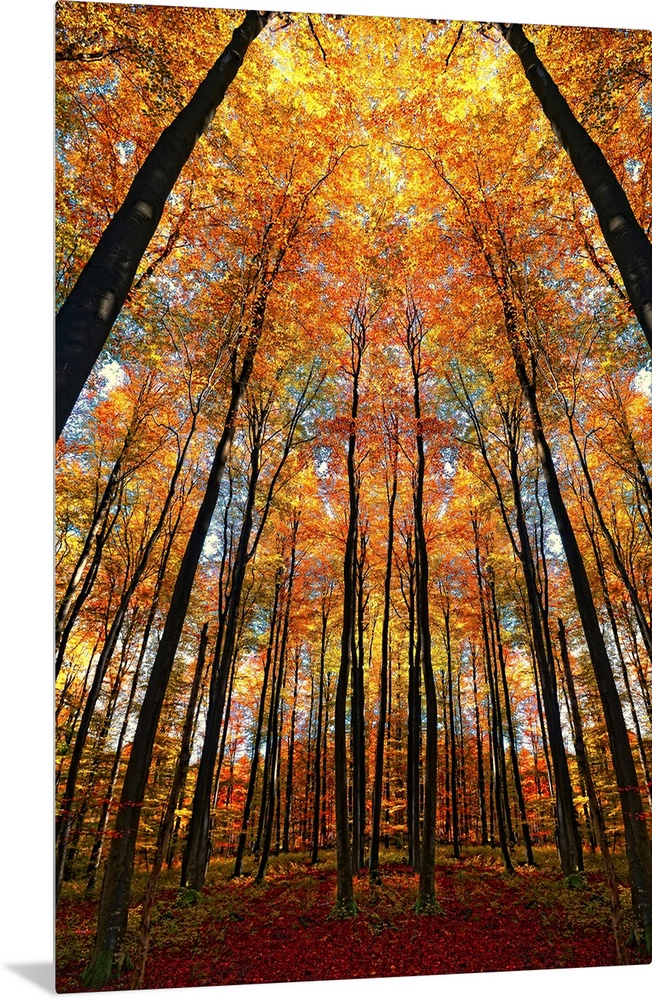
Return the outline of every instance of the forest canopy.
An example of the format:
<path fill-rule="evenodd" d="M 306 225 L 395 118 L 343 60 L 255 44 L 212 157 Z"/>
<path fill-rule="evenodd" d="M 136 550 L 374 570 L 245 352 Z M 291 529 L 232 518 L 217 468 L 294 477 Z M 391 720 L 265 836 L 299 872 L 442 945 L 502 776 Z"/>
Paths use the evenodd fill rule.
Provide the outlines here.
<path fill-rule="evenodd" d="M 415 874 L 412 903 L 425 920 L 438 913 L 435 852 L 491 847 L 510 874 L 548 848 L 566 880 L 583 872 L 586 852 L 601 856 L 618 961 L 624 961 L 626 937 L 652 950 L 652 856 L 649 843 L 652 787 L 652 447 L 650 339 L 652 332 L 652 43 L 646 31 L 442 21 L 65 2 L 56 5 L 56 294 L 68 372 L 78 345 L 97 344 L 61 425 L 56 457 L 57 885 L 63 902 L 77 889 L 99 902 L 95 943 L 85 975 L 86 986 L 101 986 L 123 965 L 134 869 L 149 871 L 133 984 L 141 984 L 159 875 L 165 864 L 188 894 L 202 893 L 212 859 L 263 882 L 271 856 L 301 852 L 313 863 L 335 849 L 335 913 L 356 914 L 355 880 L 364 869 L 374 879 L 396 851 Z M 215 79 L 215 97 L 193 98 L 203 79 Z M 613 855 L 624 865 L 619 895 Z"/>

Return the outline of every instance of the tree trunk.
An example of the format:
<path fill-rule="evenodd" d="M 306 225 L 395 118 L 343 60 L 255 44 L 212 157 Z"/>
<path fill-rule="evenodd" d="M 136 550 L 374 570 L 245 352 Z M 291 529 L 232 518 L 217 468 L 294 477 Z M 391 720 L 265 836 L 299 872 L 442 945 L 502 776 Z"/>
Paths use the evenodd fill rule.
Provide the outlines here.
<path fill-rule="evenodd" d="M 379 861 L 380 824 L 382 802 L 382 792 L 384 761 L 385 732 L 387 721 L 387 711 L 389 668 L 389 632 L 391 601 L 391 585 L 393 558 L 394 524 L 394 510 L 397 492 L 397 473 L 396 424 L 394 424 L 394 435 L 390 441 L 392 473 L 391 486 L 387 482 L 388 506 L 388 519 L 386 561 L 385 567 L 381 643 L 380 695 L 376 739 L 376 749 L 369 870 L 371 879 L 377 877 Z"/>
<path fill-rule="evenodd" d="M 300 649 L 298 645 L 295 651 L 295 666 L 292 709 L 290 723 L 290 730 L 288 748 L 285 796 L 285 804 L 282 841 L 282 851 L 288 854 L 290 850 L 290 825 L 292 809 L 294 770 L 294 759 L 295 733 L 297 709 L 298 679 Z"/>
<path fill-rule="evenodd" d="M 527 864 L 533 866 L 535 862 L 533 857 L 531 839 L 524 798 L 517 751 L 515 733 L 512 718 L 504 655 L 500 633 L 500 624 L 495 592 L 495 583 L 491 579 L 490 586 L 493 613 L 495 624 L 501 676 L 511 761 L 522 829 L 524 844 L 526 851 Z"/>
<path fill-rule="evenodd" d="M 408 614 L 408 724 L 407 747 L 407 773 L 406 778 L 407 804 L 408 852 L 409 864 L 417 871 L 420 866 L 420 763 L 421 739 L 421 687 L 420 646 L 416 626 L 416 559 L 411 552 L 412 534 L 406 536 L 406 559 L 408 566 L 408 592 L 406 596 L 406 602 Z"/>
<path fill-rule="evenodd" d="M 484 756 L 482 734 L 480 723 L 480 715 L 478 701 L 477 674 L 476 665 L 477 655 L 475 646 L 471 646 L 471 654 L 476 730 L 476 743 L 478 786 L 478 796 L 480 809 L 481 831 L 481 843 L 484 847 L 488 842 L 487 819 L 485 793 Z"/>
<path fill-rule="evenodd" d="M 269 681 L 270 668 L 277 625 L 279 600 L 282 572 L 279 568 L 276 573 L 274 599 L 270 621 L 270 633 L 267 647 L 255 736 L 247 792 L 236 853 L 236 857 L 233 876 L 238 878 L 242 873 L 242 866 L 246 844 L 250 817 L 254 797 L 262 737 L 267 689 Z"/>
<path fill-rule="evenodd" d="M 216 449 L 203 500 L 198 512 L 179 568 L 163 633 L 153 665 L 140 713 L 125 778 L 104 879 L 94 951 L 82 978 L 86 987 L 99 989 L 108 982 L 114 967 L 121 968 L 125 959 L 124 942 L 139 820 L 162 706 L 186 615 L 196 571 L 218 498 L 221 479 L 228 455 L 240 402 L 250 376 L 263 322 L 266 300 L 266 289 L 255 305 L 253 323 L 239 376 L 233 383 L 223 431 Z"/>
<path fill-rule="evenodd" d="M 417 571 L 416 576 L 416 613 L 426 705 L 425 777 L 422 838 L 420 854 L 419 887 L 415 910 L 424 914 L 440 912 L 435 892 L 435 859 L 437 804 L 437 754 L 438 712 L 436 687 L 432 659 L 429 605 L 429 565 L 424 523 L 424 501 L 425 455 L 420 393 L 420 382 L 422 375 L 421 347 L 425 335 L 421 313 L 410 296 L 405 313 L 405 338 L 404 343 L 411 365 L 417 461 L 414 497 L 414 522 Z"/>
<path fill-rule="evenodd" d="M 296 513 L 292 525 L 291 553 L 287 584 L 287 595 L 285 605 L 283 627 L 279 654 L 278 673 L 274 694 L 271 701 L 268 729 L 271 733 L 271 746 L 268 740 L 268 750 L 271 761 L 269 772 L 269 787 L 267 797 L 267 811 L 261 846 L 261 856 L 255 882 L 259 885 L 264 878 L 270 853 L 275 811 L 278 794 L 278 776 L 280 753 L 280 731 L 281 699 L 284 683 L 291 610 L 292 594 L 296 567 L 298 520 Z M 277 827 L 281 825 L 277 821 Z"/>
<path fill-rule="evenodd" d="M 565 553 L 580 617 L 600 695 L 610 742 L 612 758 L 618 786 L 625 831 L 625 838 L 631 881 L 632 898 L 635 917 L 642 927 L 648 949 L 652 952 L 652 857 L 639 784 L 622 708 L 579 546 L 563 500 L 551 453 L 544 434 L 534 387 L 526 376 L 524 363 L 515 355 L 519 376 L 530 410 L 533 434 L 545 480 L 550 503 Z"/>
<path fill-rule="evenodd" d="M 142 907 L 137 951 L 134 961 L 134 971 L 131 984 L 131 989 L 141 989 L 148 952 L 152 913 L 161 870 L 166 856 L 174 824 L 175 812 L 181 788 L 185 780 L 190 762 L 194 717 L 201 679 L 204 671 L 205 656 L 208 638 L 208 623 L 202 629 L 195 671 L 187 704 L 180 748 L 163 819 L 159 833 L 156 849 Z"/>
<path fill-rule="evenodd" d="M 327 607 L 326 597 L 322 595 L 321 620 L 320 667 L 318 697 L 317 730 L 315 740 L 315 774 L 311 858 L 311 864 L 316 864 L 318 860 L 320 825 L 320 809 L 322 802 L 322 773 L 323 755 L 322 751 L 323 731 L 325 733 L 324 721 L 325 695 L 324 688 L 325 660 L 327 645 L 327 630 L 330 607 Z M 331 585 L 329 596 L 333 593 Z"/>
<path fill-rule="evenodd" d="M 362 360 L 366 347 L 366 306 L 362 293 L 350 313 L 349 332 L 351 355 L 352 396 L 347 455 L 347 474 L 349 502 L 347 535 L 344 556 L 343 579 L 344 584 L 340 663 L 336 692 L 334 721 L 335 725 L 335 798 L 337 877 L 337 897 L 335 911 L 341 915 L 353 915 L 357 910 L 353 889 L 353 863 L 349 831 L 347 783 L 346 726 L 346 711 L 349 677 L 355 657 L 356 583 L 356 560 L 358 533 L 358 496 L 355 460 L 359 398 L 359 382 Z"/>
<path fill-rule="evenodd" d="M 219 652 L 219 659 L 214 661 L 203 745 L 194 793 L 192 812 L 183 857 L 181 885 L 202 892 L 208 862 L 211 795 L 224 712 L 229 674 L 235 651 L 237 626 L 245 575 L 250 556 L 249 546 L 253 524 L 253 517 L 260 466 L 260 454 L 267 413 L 252 427 L 253 442 L 250 460 L 250 471 L 245 509 L 234 564 L 223 640 Z"/>
<path fill-rule="evenodd" d="M 583 729 L 570 664 L 563 622 L 560 618 L 558 622 L 558 630 L 561 658 L 564 671 L 574 727 L 576 758 L 586 788 L 591 816 L 600 847 L 610 899 L 611 917 L 618 960 L 620 964 L 628 964 L 618 886 L 616 875 L 608 843 L 604 820 L 592 775 L 583 735 Z"/>
<path fill-rule="evenodd" d="M 626 195 L 600 149 L 576 118 L 538 57 L 533 44 L 525 35 L 520 24 L 498 24 L 498 29 L 519 58 L 532 88 L 557 137 L 565 148 L 595 210 L 605 240 L 619 269 L 628 295 L 645 336 L 652 349 L 652 245 L 634 215 Z"/>
<path fill-rule="evenodd" d="M 196 425 L 197 413 L 193 413 L 191 425 L 183 447 L 179 453 L 164 503 L 155 526 L 141 550 L 131 578 L 122 595 L 108 635 L 97 663 L 94 677 L 80 724 L 70 764 L 58 821 L 57 878 L 56 882 L 57 896 L 60 890 L 66 859 L 72 814 L 72 807 L 80 762 L 92 716 L 109 663 L 117 643 L 132 598 L 148 565 L 151 554 L 162 531 L 175 494 L 176 487 Z"/>
<path fill-rule="evenodd" d="M 56 437 L 60 435 L 78 397 L 101 351 L 129 291 L 139 263 L 159 223 L 166 200 L 198 139 L 207 128 L 242 62 L 249 46 L 273 15 L 269 13 L 248 10 L 242 23 L 234 30 L 232 38 L 189 102 L 162 133 L 134 179 L 122 205 L 110 222 L 58 314 L 56 352 Z"/>
<path fill-rule="evenodd" d="M 492 785 L 499 841 L 505 867 L 508 873 L 514 873 L 509 850 L 506 815 L 509 806 L 506 798 L 501 763 L 501 748 L 499 736 L 497 694 L 494 676 L 487 610 L 484 592 L 485 588 L 480 560 L 478 521 L 474 517 L 472 521 L 475 539 L 475 565 L 478 589 L 485 654 L 485 673 L 488 686 L 491 715 L 490 732 Z"/>
<path fill-rule="evenodd" d="M 456 859 L 461 858 L 460 845 L 459 814 L 458 803 L 458 783 L 457 750 L 453 701 L 452 662 L 452 656 L 450 626 L 450 605 L 447 597 L 447 604 L 444 610 L 445 640 L 447 659 L 447 677 L 450 759 L 451 812 L 452 816 L 453 854 Z"/>
<path fill-rule="evenodd" d="M 99 565 L 103 546 L 108 534 L 106 527 L 110 524 L 109 517 L 110 508 L 123 475 L 123 461 L 133 435 L 135 420 L 132 421 L 109 475 L 100 499 L 95 508 L 91 522 L 80 553 L 57 611 L 55 626 L 55 646 L 58 650 L 61 643 L 64 631 L 71 617 L 72 607 L 83 585 L 82 580 L 91 555 L 91 551 L 95 545 L 94 560 L 87 576 L 87 580 L 94 580 L 93 564 Z M 57 658 L 57 676 L 62 662 L 62 655 Z M 81 609 L 77 606 L 76 613 Z M 91 588 L 87 585 L 87 592 Z"/>
<path fill-rule="evenodd" d="M 356 560 L 356 629 L 357 635 L 352 652 L 351 677 L 351 708 L 352 780 L 352 865 L 355 875 L 364 864 L 364 856 L 366 817 L 366 780 L 365 735 L 364 674 L 364 615 L 366 603 L 364 595 L 364 570 L 366 558 L 367 540 L 366 528 L 358 532 L 358 554 Z"/>

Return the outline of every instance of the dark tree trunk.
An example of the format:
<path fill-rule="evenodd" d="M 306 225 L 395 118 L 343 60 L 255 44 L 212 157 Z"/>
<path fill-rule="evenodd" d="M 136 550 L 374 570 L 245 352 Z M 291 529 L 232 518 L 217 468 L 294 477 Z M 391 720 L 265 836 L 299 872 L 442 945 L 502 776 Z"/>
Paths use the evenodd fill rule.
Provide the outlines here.
<path fill-rule="evenodd" d="M 242 23 L 234 30 L 232 38 L 189 102 L 162 133 L 134 179 L 122 205 L 109 224 L 58 314 L 56 352 L 56 437 L 60 435 L 78 397 L 102 349 L 129 291 L 139 263 L 158 225 L 167 198 L 198 139 L 207 128 L 242 62 L 250 43 L 255 39 L 273 14 L 248 10 Z"/>
<path fill-rule="evenodd" d="M 274 639 L 274 645 L 272 657 L 272 682 L 270 696 L 270 704 L 265 735 L 264 763 L 262 781 L 261 795 L 256 835 L 253 846 L 253 854 L 259 859 L 267 816 L 269 790 L 271 786 L 270 770 L 272 765 L 272 707 L 277 699 L 277 686 L 281 671 L 280 662 L 280 653 L 285 613 L 286 590 L 282 590 L 279 599 L 278 625 Z"/>
<path fill-rule="evenodd" d="M 292 525 L 291 552 L 287 583 L 287 591 L 278 666 L 278 675 L 271 703 L 268 729 L 271 734 L 271 744 L 268 739 L 268 751 L 270 756 L 269 781 L 266 818 L 261 845 L 261 854 L 255 882 L 259 884 L 263 881 L 269 857 L 275 816 L 275 809 L 280 803 L 278 784 L 278 776 L 280 759 L 281 723 L 281 699 L 284 683 L 291 610 L 292 594 L 296 567 L 297 547 L 298 517 L 296 513 Z M 277 814 L 277 831 L 280 827 L 280 815 Z"/>
<path fill-rule="evenodd" d="M 153 908 L 161 870 L 166 857 L 174 825 L 175 813 L 181 789 L 189 768 L 192 743 L 192 735 L 195 711 L 201 680 L 203 676 L 208 635 L 208 625 L 204 624 L 201 634 L 195 671 L 187 703 L 180 748 L 163 819 L 159 832 L 156 849 L 142 907 L 137 951 L 134 961 L 134 969 L 131 985 L 131 989 L 141 989 L 148 952 Z"/>
<path fill-rule="evenodd" d="M 83 977 L 84 984 L 89 988 L 99 989 L 108 982 L 114 967 L 121 968 L 125 959 L 124 941 L 139 821 L 159 719 L 187 610 L 196 571 L 218 497 L 220 484 L 231 442 L 240 401 L 249 379 L 263 323 L 266 300 L 266 289 L 254 308 L 253 324 L 239 376 L 233 383 L 223 431 L 216 449 L 203 500 L 198 512 L 179 568 L 163 633 L 153 665 L 138 721 L 124 783 L 104 879 L 95 944 L 91 959 Z"/>
<path fill-rule="evenodd" d="M 330 608 L 327 604 L 326 597 L 322 595 L 321 614 L 320 671 L 319 680 L 317 722 L 317 730 L 315 740 L 315 774 L 311 858 L 311 863 L 315 865 L 318 861 L 320 826 L 320 807 L 322 803 L 322 769 L 323 759 L 322 744 L 323 740 L 322 732 L 325 736 L 324 718 L 325 698 L 324 686 L 325 668 L 325 659 L 327 647 L 327 631 Z M 332 585 L 328 595 L 332 595 Z"/>
<path fill-rule="evenodd" d="M 652 773 L 650 769 L 642 732 L 630 681 L 628 668 L 623 651 L 613 606 L 608 588 L 606 575 L 602 555 L 592 526 L 589 522 L 586 512 L 582 506 L 583 516 L 594 554 L 603 595 L 604 603 L 609 619 L 615 647 L 628 700 L 629 709 L 635 729 L 637 746 L 643 770 L 650 803 L 652 806 Z"/>
<path fill-rule="evenodd" d="M 347 536 L 344 556 L 343 579 L 343 612 L 340 663 L 336 692 L 334 720 L 335 724 L 334 754 L 335 758 L 335 803 L 337 870 L 337 888 L 336 913 L 350 916 L 357 911 L 353 889 L 353 862 L 349 832 L 349 814 L 347 788 L 346 713 L 349 678 L 356 655 L 356 559 L 358 532 L 358 496 L 355 458 L 359 399 L 359 382 L 362 360 L 366 347 L 367 308 L 362 293 L 350 314 L 349 330 L 351 367 L 349 373 L 352 379 L 352 394 L 347 456 L 347 474 L 349 503 Z"/>
<path fill-rule="evenodd" d="M 351 669 L 351 733 L 352 755 L 352 867 L 355 875 L 364 864 L 366 804 L 365 721 L 364 707 L 364 620 L 365 604 L 363 584 L 367 542 L 367 537 L 364 529 L 358 532 L 358 554 L 356 560 L 356 637 L 353 642 Z"/>
<path fill-rule="evenodd" d="M 300 649 L 297 645 L 295 652 L 295 665 L 292 708 L 290 723 L 290 729 L 288 747 L 286 779 L 282 842 L 282 851 L 286 853 L 290 852 L 290 828 L 293 798 L 295 731 L 297 710 L 298 678 L 300 654 Z"/>
<path fill-rule="evenodd" d="M 269 639 L 267 647 L 254 743 L 247 792 L 238 842 L 233 877 L 239 877 L 242 873 L 242 867 L 248 832 L 248 828 L 254 796 L 262 738 L 264 716 L 267 690 L 277 627 L 279 600 L 281 585 L 282 570 L 278 569 L 276 575 L 273 606 L 271 614 Z"/>
<path fill-rule="evenodd" d="M 457 677 L 456 695 L 457 711 L 457 716 L 459 720 L 459 782 L 461 793 L 462 802 L 461 817 L 462 822 L 461 829 L 462 838 L 468 841 L 469 827 L 466 769 L 466 747 L 461 695 L 461 682 L 462 672 L 460 667 Z"/>
<path fill-rule="evenodd" d="M 505 794 L 506 790 L 503 778 L 501 759 L 502 748 L 500 744 L 498 716 L 497 693 L 493 667 L 493 661 L 485 596 L 485 587 L 480 560 L 479 537 L 479 529 L 477 521 L 474 517 L 472 521 L 475 539 L 475 565 L 478 588 L 485 656 L 485 671 L 489 692 L 489 698 L 491 710 L 490 735 L 492 770 L 492 785 L 499 841 L 506 870 L 511 874 L 513 870 L 509 849 L 506 813 L 509 807 Z"/>
<path fill-rule="evenodd" d="M 390 651 L 389 646 L 389 633 L 391 602 L 391 587 L 393 556 L 394 526 L 394 510 L 397 493 L 397 463 L 398 453 L 396 444 L 398 433 L 396 418 L 392 427 L 387 427 L 391 470 L 391 485 L 387 481 L 388 512 L 387 545 L 384 584 L 381 644 L 380 695 L 376 740 L 376 748 L 369 871 L 372 878 L 377 876 L 379 860 L 380 826 L 384 761 L 385 731 L 387 723 L 387 711 Z"/>
<path fill-rule="evenodd" d="M 493 613 L 496 630 L 496 634 L 506 718 L 511 761 L 518 804 L 527 862 L 531 867 L 535 864 L 532 852 L 532 846 L 518 759 L 515 732 L 512 718 L 504 655 L 500 632 L 500 623 L 494 583 L 492 579 L 490 586 Z"/>
<path fill-rule="evenodd" d="M 299 832 L 299 838 L 304 849 L 309 847 L 310 843 L 309 826 L 309 814 L 311 802 L 311 794 L 314 789 L 314 771 L 313 756 L 314 752 L 313 729 L 313 724 L 315 704 L 315 681 L 314 674 L 311 668 L 310 673 L 310 694 L 308 720 L 306 739 L 305 777 L 302 814 Z"/>
<path fill-rule="evenodd" d="M 70 764 L 60 812 L 57 823 L 57 896 L 60 890 L 67 855 L 73 801 L 81 758 L 91 720 L 108 665 L 115 649 L 130 603 L 148 565 L 151 554 L 164 526 L 175 494 L 176 486 L 184 464 L 186 455 L 194 434 L 197 416 L 195 411 L 184 445 L 179 454 L 164 503 L 156 524 L 137 557 L 137 562 L 128 584 L 124 589 L 109 632 L 96 666 L 94 677 L 80 724 Z"/>
<path fill-rule="evenodd" d="M 582 775 L 588 798 L 591 817 L 600 848 L 609 892 L 613 930 L 619 964 L 628 964 L 617 879 L 609 847 L 604 820 L 590 766 L 583 735 L 583 730 L 569 658 L 563 622 L 558 620 L 558 631 L 561 657 L 573 722 L 577 763 Z"/>
<path fill-rule="evenodd" d="M 536 582 L 534 560 L 526 524 L 518 472 L 518 455 L 515 438 L 510 437 L 510 472 L 520 547 L 519 556 L 523 568 L 530 610 L 533 641 L 541 686 L 554 778 L 555 804 L 558 842 L 562 872 L 567 876 L 583 868 L 581 844 L 573 802 L 573 794 L 561 727 L 554 666 L 550 653 L 550 644 L 544 633 L 544 615 Z M 509 424 L 505 422 L 505 426 L 509 433 Z"/>
<path fill-rule="evenodd" d="M 476 743 L 478 786 L 478 796 L 480 809 L 481 831 L 481 843 L 484 847 L 488 842 L 487 819 L 485 796 L 484 753 L 478 699 L 477 676 L 476 662 L 477 656 L 475 646 L 471 647 L 471 653 L 474 700 L 476 727 Z"/>
<path fill-rule="evenodd" d="M 329 827 L 328 804 L 328 794 L 329 790 L 328 773 L 328 737 L 330 720 L 329 716 L 331 707 L 331 683 L 332 675 L 330 671 L 327 673 L 324 715 L 325 715 L 324 724 L 322 755 L 322 776 L 321 799 L 321 838 L 324 845 L 328 842 Z"/>
<path fill-rule="evenodd" d="M 635 916 L 643 930 L 649 948 L 652 952 L 652 857 L 639 784 L 623 712 L 580 549 L 563 499 L 551 453 L 543 429 L 534 385 L 527 375 L 525 365 L 513 337 L 511 343 L 519 379 L 529 406 L 533 435 L 546 485 L 549 500 L 565 553 L 580 617 L 600 695 L 610 742 L 613 763 L 617 781 L 625 831 L 625 838 L 631 881 L 631 889 Z"/>
<path fill-rule="evenodd" d="M 421 739 L 421 687 L 420 648 L 416 626 L 416 559 L 412 553 L 412 534 L 407 534 L 406 539 L 407 584 L 408 590 L 405 596 L 408 614 L 408 716 L 406 789 L 407 801 L 408 855 L 410 865 L 417 871 L 420 866 L 420 763 Z"/>
<path fill-rule="evenodd" d="M 537 55 L 534 46 L 518 24 L 497 24 L 500 32 L 520 59 L 525 73 L 555 134 L 565 148 L 595 210 L 605 240 L 619 269 L 628 295 L 647 340 L 652 348 L 652 245 L 634 215 L 626 195 L 600 149 L 576 118 Z"/>
<path fill-rule="evenodd" d="M 209 832 L 212 789 L 222 727 L 229 675 L 234 654 L 238 621 L 245 575 L 250 556 L 249 547 L 260 467 L 260 455 L 262 440 L 268 413 L 252 414 L 252 446 L 247 496 L 238 545 L 235 557 L 223 640 L 219 652 L 219 659 L 214 661 L 205 730 L 204 743 L 200 760 L 193 800 L 192 812 L 183 857 L 181 884 L 200 892 L 203 887 L 209 856 Z"/>
<path fill-rule="evenodd" d="M 453 844 L 453 854 L 456 859 L 461 858 L 460 845 L 459 812 L 458 803 L 458 781 L 457 750 L 453 701 L 452 658 L 450 627 L 450 605 L 447 597 L 444 610 L 445 640 L 447 659 L 447 682 L 450 754 L 450 775 L 451 809 Z"/>
<path fill-rule="evenodd" d="M 432 659 L 429 602 L 429 565 L 424 523 L 424 500 L 425 456 L 420 389 L 423 374 L 421 348 L 426 333 L 421 313 L 410 295 L 406 304 L 404 327 L 405 331 L 404 344 L 411 366 L 417 459 L 414 496 L 414 522 L 417 571 L 416 576 L 416 614 L 426 705 L 426 730 L 424 794 L 422 840 L 420 853 L 419 886 L 416 908 L 417 912 L 426 914 L 439 911 L 435 890 L 435 859 L 437 804 L 437 752 L 438 712 L 436 687 Z"/>
<path fill-rule="evenodd" d="M 97 871 L 100 863 L 105 833 L 121 762 L 122 750 L 139 679 L 146 642 L 144 641 L 141 647 L 141 654 L 135 668 L 129 693 L 126 709 L 114 755 L 107 791 L 102 804 L 94 841 L 86 871 L 87 883 L 85 891 L 87 895 L 91 893 L 95 886 Z"/>

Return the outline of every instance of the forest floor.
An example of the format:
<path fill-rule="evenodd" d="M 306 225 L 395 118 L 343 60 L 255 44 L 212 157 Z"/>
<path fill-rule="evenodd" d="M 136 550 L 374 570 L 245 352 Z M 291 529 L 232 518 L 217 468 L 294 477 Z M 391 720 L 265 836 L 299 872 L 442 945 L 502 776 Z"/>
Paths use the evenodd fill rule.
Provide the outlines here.
<path fill-rule="evenodd" d="M 607 892 L 598 857 L 586 857 L 587 874 L 564 881 L 551 851 L 537 852 L 537 868 L 519 864 L 513 877 L 506 874 L 499 858 L 482 849 L 467 849 L 459 862 L 450 857 L 450 849 L 441 848 L 437 853 L 436 890 L 443 914 L 419 917 L 413 910 L 418 877 L 399 857 L 381 865 L 381 883 L 372 885 L 365 871 L 354 880 L 359 913 L 352 919 L 334 919 L 331 914 L 335 898 L 336 873 L 333 853 L 325 852 L 319 865 L 308 865 L 304 854 L 272 858 L 264 884 L 256 886 L 252 875 L 230 879 L 233 861 L 215 861 L 211 866 L 204 893 L 193 903 L 178 892 L 178 870 L 163 875 L 156 906 L 143 988 L 161 988 L 580 967 L 618 965 L 611 925 Z M 92 950 L 98 899 L 84 900 L 80 887 L 68 883 L 59 907 L 57 926 L 57 992 L 82 992 L 81 975 Z M 135 947 L 146 872 L 136 876 L 127 944 Z M 124 973 L 105 989 L 130 989 L 130 973 Z M 632 922 L 627 888 L 621 894 L 626 926 Z M 645 964 L 650 958 L 628 947 L 629 963 Z"/>

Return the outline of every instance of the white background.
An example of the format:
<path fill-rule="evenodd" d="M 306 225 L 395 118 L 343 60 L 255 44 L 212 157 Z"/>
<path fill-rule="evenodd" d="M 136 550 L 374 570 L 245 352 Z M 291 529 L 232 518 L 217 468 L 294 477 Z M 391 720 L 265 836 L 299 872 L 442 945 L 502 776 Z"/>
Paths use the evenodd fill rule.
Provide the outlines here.
<path fill-rule="evenodd" d="M 2 108 L 0 123 L 0 404 L 2 408 L 0 458 L 0 536 L 2 543 L 0 570 L 0 734 L 0 774 L 0 992 L 5 998 L 34 998 L 53 993 L 52 840 L 53 817 L 52 772 L 52 399 L 53 320 L 52 313 L 53 4 L 48 0 L 11 0 L 3 10 L 0 61 Z M 389 998 L 408 992 L 417 1000 L 435 995 L 492 998 L 510 995 L 536 1000 L 617 997 L 622 991 L 639 1000 L 652 996 L 652 966 L 625 968 L 413 978 L 395 980 L 149 991 L 125 996 L 198 1000 L 202 996 L 238 1000 L 333 1000 Z M 325 3 L 290 0 L 285 9 L 450 18 L 652 28 L 652 5 L 645 0 L 552 0 L 536 6 L 529 0 L 371 0 L 333 0 Z M 194 0 L 184 0 L 186 6 L 201 6 Z"/>

